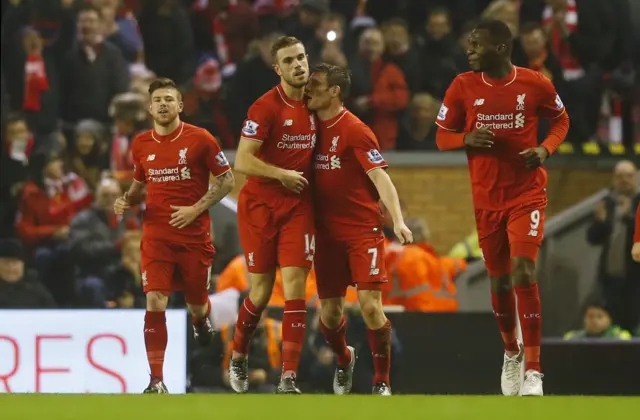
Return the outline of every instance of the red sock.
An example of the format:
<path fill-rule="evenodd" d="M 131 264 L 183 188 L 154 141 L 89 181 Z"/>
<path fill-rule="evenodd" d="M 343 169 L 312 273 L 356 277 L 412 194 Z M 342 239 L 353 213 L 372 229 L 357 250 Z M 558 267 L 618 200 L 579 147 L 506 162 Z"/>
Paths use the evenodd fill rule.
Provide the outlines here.
<path fill-rule="evenodd" d="M 340 325 L 335 329 L 330 329 L 323 324 L 320 318 L 320 327 L 325 339 L 335 354 L 337 362 L 340 367 L 346 368 L 351 361 L 351 352 L 347 349 L 346 336 L 347 326 L 345 318 L 342 318 Z"/>
<path fill-rule="evenodd" d="M 511 352 L 518 352 L 519 350 L 517 343 L 516 318 L 515 297 L 512 289 L 506 292 L 498 294 L 492 290 L 491 294 L 493 313 L 498 325 L 504 344 L 505 350 Z"/>
<path fill-rule="evenodd" d="M 282 326 L 283 330 L 282 335 L 282 351 L 283 373 L 290 372 L 297 373 L 302 348 L 305 335 L 306 325 L 306 303 L 304 299 L 299 299 L 295 300 L 289 300 L 285 301 L 284 312 Z"/>
<path fill-rule="evenodd" d="M 253 334 L 260 320 L 264 308 L 257 308 L 247 296 L 240 308 L 234 334 L 234 351 L 246 355 L 249 350 L 249 345 Z"/>
<path fill-rule="evenodd" d="M 368 339 L 371 351 L 372 351 L 374 368 L 374 384 L 381 382 L 384 382 L 390 385 L 390 372 L 391 350 L 391 322 L 388 320 L 382 328 L 375 330 L 367 329 Z"/>
<path fill-rule="evenodd" d="M 163 366 L 167 342 L 167 330 L 165 312 L 152 312 L 146 311 L 145 318 L 144 334 L 146 351 L 152 377 L 156 378 L 163 379 Z"/>
<path fill-rule="evenodd" d="M 527 286 L 516 286 L 515 290 L 517 298 L 519 317 L 522 331 L 525 355 L 525 370 L 535 370 L 540 372 L 541 319 L 541 305 L 537 283 Z"/>
<path fill-rule="evenodd" d="M 192 315 L 192 324 L 194 325 L 198 325 L 200 324 L 206 319 L 210 316 L 211 310 L 211 304 L 209 300 L 208 299 L 206 304 L 207 308 L 205 313 L 203 317 L 198 317 L 194 315 Z"/>

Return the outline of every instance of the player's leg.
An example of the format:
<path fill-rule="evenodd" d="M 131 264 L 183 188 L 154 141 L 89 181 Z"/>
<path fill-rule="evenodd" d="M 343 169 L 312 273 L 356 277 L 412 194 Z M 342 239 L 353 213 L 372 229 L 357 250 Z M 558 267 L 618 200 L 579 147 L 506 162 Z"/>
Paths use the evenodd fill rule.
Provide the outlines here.
<path fill-rule="evenodd" d="M 349 248 L 349 265 L 358 289 L 358 297 L 363 318 L 366 325 L 369 344 L 373 356 L 374 374 L 373 394 L 387 396 L 391 395 L 390 380 L 391 352 L 391 338 L 392 334 L 391 325 L 384 312 L 382 300 L 381 288 L 387 280 L 384 264 L 384 238 L 380 237 L 356 242 Z"/>
<path fill-rule="evenodd" d="M 541 305 L 538 286 L 536 279 L 536 262 L 539 249 L 543 238 L 545 201 L 525 206 L 510 214 L 508 229 L 512 262 L 512 281 L 514 286 L 523 338 L 525 358 L 525 374 L 522 389 L 522 395 L 529 395 L 542 396 L 543 392 L 540 362 L 541 330 Z"/>
<path fill-rule="evenodd" d="M 211 306 L 209 298 L 210 269 L 215 251 L 211 243 L 205 244 L 184 245 L 179 254 L 179 270 L 184 286 L 184 293 L 187 306 L 192 318 L 192 325 L 194 338 L 197 343 L 202 346 L 206 346 L 211 342 L 214 333 L 212 325 L 209 318 L 211 311 Z"/>
<path fill-rule="evenodd" d="M 510 396 L 517 396 L 520 391 L 522 380 L 522 362 L 524 354 L 517 339 L 517 316 L 514 292 L 512 287 L 510 275 L 511 267 L 509 243 L 506 224 L 506 215 L 502 212 L 476 211 L 476 219 L 480 245 L 485 263 L 490 279 L 492 308 L 505 348 L 501 378 L 501 387 L 503 395 Z"/>
<path fill-rule="evenodd" d="M 168 251 L 167 245 L 156 241 L 143 241 L 141 248 L 141 264 L 143 288 L 146 295 L 146 309 L 144 327 L 144 338 L 151 377 L 149 386 L 145 389 L 144 393 L 167 393 L 168 391 L 163 381 L 163 367 L 168 338 L 165 312 L 168 302 L 168 297 L 171 292 L 175 266 L 172 262 L 162 260 Z"/>
<path fill-rule="evenodd" d="M 306 328 L 306 280 L 313 261 L 315 250 L 315 232 L 313 224 L 313 213 L 310 205 L 300 205 L 280 227 L 278 239 L 278 261 L 281 268 L 285 301 L 282 325 L 283 330 L 282 337 L 283 342 L 282 349 L 283 373 L 277 392 L 282 393 L 301 393 L 295 384 Z"/>
<path fill-rule="evenodd" d="M 351 277 L 346 250 L 343 246 L 335 242 L 318 238 L 314 262 L 316 274 L 316 281 L 318 293 L 320 300 L 320 328 L 326 341 L 335 354 L 337 365 L 334 375 L 333 388 L 335 394 L 342 395 L 349 394 L 352 388 L 353 380 L 353 374 L 356 360 L 354 348 L 346 344 L 347 323 L 344 314 L 344 309 L 346 290 L 351 281 Z"/>
<path fill-rule="evenodd" d="M 244 251 L 250 289 L 249 294 L 245 299 L 240 307 L 233 337 L 233 350 L 229 370 L 230 384 L 233 390 L 240 393 L 247 392 L 249 384 L 248 377 L 248 361 L 247 356 L 252 336 L 258 325 L 262 314 L 270 299 L 275 279 L 275 271 L 277 264 L 276 240 L 277 236 L 277 228 L 273 222 L 271 211 L 266 204 L 252 199 L 243 189 L 240 194 L 238 202 L 238 221 L 239 235 L 241 246 Z"/>

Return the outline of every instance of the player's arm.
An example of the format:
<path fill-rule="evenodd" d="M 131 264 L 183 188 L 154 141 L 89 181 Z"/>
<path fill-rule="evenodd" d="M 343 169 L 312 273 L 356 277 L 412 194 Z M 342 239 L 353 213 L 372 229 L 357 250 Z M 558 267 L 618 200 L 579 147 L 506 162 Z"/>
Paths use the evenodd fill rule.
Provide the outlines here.
<path fill-rule="evenodd" d="M 551 81 L 543 75 L 538 74 L 539 79 L 540 91 L 542 96 L 540 105 L 537 113 L 550 121 L 550 126 L 546 137 L 539 147 L 527 149 L 519 153 L 525 158 L 525 163 L 528 168 L 535 168 L 539 166 L 552 154 L 556 151 L 559 146 L 566 138 L 569 128 L 569 118 L 562 102 Z"/>
<path fill-rule="evenodd" d="M 232 191 L 235 186 L 235 179 L 229 163 L 217 140 L 208 132 L 203 130 L 202 136 L 203 136 L 202 142 L 204 161 L 214 179 L 210 184 L 208 191 L 205 194 L 194 206 L 198 214 L 200 214 L 216 204 Z"/>
<path fill-rule="evenodd" d="M 235 186 L 235 178 L 231 170 L 228 171 L 218 176 L 214 176 L 214 180 L 205 194 L 194 206 L 196 210 L 199 214 L 207 210 L 212 206 L 216 204 L 232 191 Z"/>
<path fill-rule="evenodd" d="M 280 180 L 283 169 L 265 162 L 256 156 L 262 145 L 262 141 L 260 141 L 242 136 L 239 143 L 236 153 L 234 169 L 240 173 L 250 176 L 256 176 Z"/>
<path fill-rule="evenodd" d="M 124 196 L 117 199 L 114 204 L 114 213 L 117 215 L 122 215 L 129 208 L 133 205 L 139 204 L 144 200 L 145 186 L 145 181 L 146 181 L 144 169 L 140 163 L 137 152 L 135 148 L 136 143 L 136 139 L 134 139 L 132 153 L 134 164 L 134 173 L 133 180 L 127 192 L 125 192 Z"/>
<path fill-rule="evenodd" d="M 361 132 L 356 132 L 349 136 L 349 140 L 356 158 L 374 185 L 383 203 L 390 213 L 392 217 L 394 225 L 394 231 L 401 243 L 411 243 L 413 240 L 411 231 L 406 227 L 402 213 L 399 198 L 395 187 L 385 169 L 388 165 L 379 151 L 379 146 L 374 134 L 368 128 Z"/>
<path fill-rule="evenodd" d="M 491 147 L 493 134 L 490 130 L 483 128 L 476 129 L 469 133 L 463 132 L 466 112 L 464 102 L 463 90 L 460 77 L 456 77 L 447 90 L 444 99 L 437 116 L 436 121 L 438 128 L 436 135 L 436 143 L 439 150 L 444 151 L 454 150 L 463 148 L 467 146 L 472 147 Z"/>

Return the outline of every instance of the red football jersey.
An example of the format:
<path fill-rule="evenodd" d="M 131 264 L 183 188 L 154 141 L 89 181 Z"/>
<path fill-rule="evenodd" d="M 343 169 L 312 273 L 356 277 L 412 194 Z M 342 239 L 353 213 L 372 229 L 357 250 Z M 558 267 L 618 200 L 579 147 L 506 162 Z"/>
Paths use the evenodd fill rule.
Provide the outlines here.
<path fill-rule="evenodd" d="M 309 179 L 312 156 L 316 141 L 316 127 L 315 116 L 309 112 L 304 101 L 298 101 L 288 98 L 279 84 L 260 98 L 250 107 L 240 135 L 246 138 L 263 143 L 256 156 L 267 163 L 285 169 L 296 170 L 304 173 L 305 178 Z M 266 178 L 248 176 L 247 187 L 260 186 L 254 190 L 257 194 L 264 191 L 268 194 L 280 193 L 291 196 L 300 196 L 286 188 L 277 180 Z"/>
<path fill-rule="evenodd" d="M 502 210 L 535 198 L 546 198 L 547 173 L 543 167 L 528 170 L 520 151 L 538 146 L 538 117 L 559 118 L 566 110 L 551 81 L 538 72 L 514 66 L 510 75 L 503 80 L 493 80 L 483 73 L 468 72 L 457 76 L 447 91 L 435 124 L 446 130 L 469 132 L 480 127 L 486 127 L 494 133 L 494 145 L 489 149 L 467 148 L 467 153 L 475 207 L 482 210 Z"/>
<path fill-rule="evenodd" d="M 146 206 L 143 216 L 143 237 L 150 239 L 188 243 L 205 243 L 211 240 L 210 233 L 211 229 L 209 212 L 205 211 L 190 225 L 181 229 L 173 227 L 169 224 L 173 210 L 170 206 L 192 206 L 208 192 L 210 173 L 219 176 L 230 170 L 230 166 L 216 139 L 204 129 L 182 122 L 176 130 L 168 135 L 162 136 L 152 130 L 142 133 L 135 138 L 132 145 L 132 153 L 135 166 L 134 173 L 134 181 L 146 183 L 147 193 Z"/>
<path fill-rule="evenodd" d="M 379 198 L 376 188 L 367 175 L 372 169 L 388 167 L 379 150 L 379 144 L 371 129 L 349 111 L 345 110 L 333 119 L 320 122 L 319 138 L 314 161 L 314 196 L 317 230 L 325 232 L 335 238 L 350 238 L 368 234 L 381 234 L 383 221 L 380 207 L 378 203 Z"/>

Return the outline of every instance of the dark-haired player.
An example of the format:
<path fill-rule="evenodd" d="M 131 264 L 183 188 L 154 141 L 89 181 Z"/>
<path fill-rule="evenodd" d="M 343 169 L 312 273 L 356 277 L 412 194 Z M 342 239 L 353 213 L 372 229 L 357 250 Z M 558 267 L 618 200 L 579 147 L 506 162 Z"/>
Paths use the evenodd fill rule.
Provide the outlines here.
<path fill-rule="evenodd" d="M 235 169 L 247 176 L 247 182 L 241 191 L 238 200 L 239 234 L 249 273 L 250 291 L 240 309 L 234 333 L 234 347 L 229 370 L 230 385 L 237 392 L 246 392 L 248 388 L 248 361 L 247 356 L 252 335 L 270 298 L 277 266 L 281 267 L 285 299 L 282 327 L 282 345 L 283 373 L 276 392 L 291 394 L 300 392 L 295 383 L 306 326 L 305 282 L 313 260 L 315 241 L 312 203 L 308 179 L 310 174 L 312 156 L 316 139 L 316 124 L 303 99 L 305 85 L 309 76 L 309 67 L 304 46 L 295 37 L 280 37 L 272 46 L 273 68 L 282 80 L 277 86 L 255 101 L 248 111 L 235 159 Z"/>
<path fill-rule="evenodd" d="M 391 395 L 389 376 L 390 361 L 391 325 L 383 310 L 381 288 L 387 281 L 384 262 L 383 218 L 379 203 L 380 198 L 393 218 L 395 234 L 402 243 L 412 243 L 412 234 L 405 224 L 396 190 L 386 170 L 387 164 L 379 151 L 379 144 L 371 129 L 342 105 L 349 93 L 351 82 L 348 70 L 324 63 L 314 69 L 307 87 L 308 106 L 319 118 L 319 137 L 315 155 L 314 188 L 317 244 L 315 260 L 316 280 L 321 306 L 320 326 L 325 338 L 335 353 L 338 364 L 334 377 L 333 388 L 335 394 L 348 394 L 352 386 L 355 357 L 354 349 L 346 345 L 346 321 L 343 316 L 345 297 L 348 286 L 356 286 L 363 318 L 367 327 L 368 338 L 373 357 L 374 371 L 373 395 Z"/>
<path fill-rule="evenodd" d="M 168 79 L 158 79 L 151 83 L 149 90 L 151 97 L 149 109 L 154 121 L 154 128 L 137 136 L 132 143 L 132 154 L 135 165 L 133 182 L 127 193 L 115 202 L 114 211 L 119 216 L 132 205 L 141 203 L 146 185 L 146 207 L 143 217 L 143 237 L 141 247 L 142 282 L 147 301 L 144 331 L 145 342 L 152 380 L 144 393 L 168 393 L 163 380 L 163 366 L 167 340 L 167 331 L 165 313 L 169 296 L 173 291 L 182 290 L 191 315 L 196 341 L 201 344 L 208 343 L 213 332 L 208 317 L 211 309 L 208 298 L 209 272 L 214 252 L 210 235 L 210 220 L 208 208 L 219 201 L 232 190 L 235 182 L 230 166 L 215 138 L 204 129 L 181 122 L 179 115 L 183 108 L 182 97 L 174 82 Z M 216 178 L 209 186 L 210 174 Z"/>
<path fill-rule="evenodd" d="M 465 148 L 468 158 L 477 227 L 482 252 L 491 281 L 492 305 L 505 346 L 501 383 L 503 395 L 543 395 L 542 378 L 540 366 L 541 315 L 539 293 L 535 275 L 535 264 L 543 236 L 545 208 L 547 204 L 547 173 L 541 165 L 556 149 L 566 136 L 569 126 L 569 120 L 564 107 L 551 82 L 540 73 L 511 65 L 512 35 L 508 27 L 500 21 L 492 20 L 478 24 L 469 36 L 468 60 L 473 71 L 457 76 L 448 89 L 437 119 L 437 145 L 442 150 Z M 537 140 L 538 121 L 541 116 L 551 120 L 551 126 L 545 140 L 539 146 Z M 516 332 L 516 298 L 524 343 L 518 343 Z M 520 377 L 523 357 L 525 364 L 524 380 Z"/>

